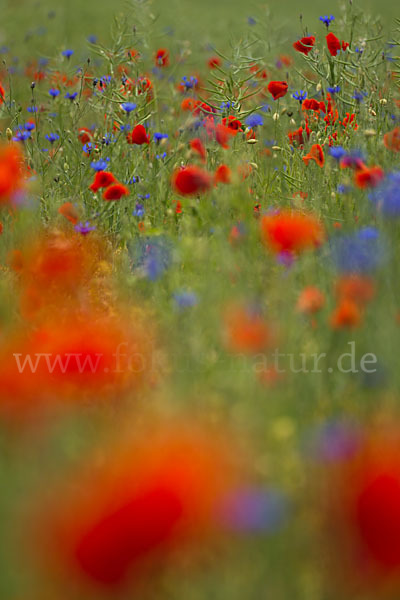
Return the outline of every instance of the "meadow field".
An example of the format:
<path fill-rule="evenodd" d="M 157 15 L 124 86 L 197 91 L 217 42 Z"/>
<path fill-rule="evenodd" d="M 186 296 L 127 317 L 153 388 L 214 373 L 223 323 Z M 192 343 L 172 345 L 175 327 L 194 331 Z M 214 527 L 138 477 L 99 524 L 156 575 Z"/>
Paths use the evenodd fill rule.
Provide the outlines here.
<path fill-rule="evenodd" d="M 394 2 L 262 2 L 170 0 L 78 1 L 2 0 L 0 43 L 0 600 L 288 600 L 398 600 L 400 591 L 400 15 Z"/>

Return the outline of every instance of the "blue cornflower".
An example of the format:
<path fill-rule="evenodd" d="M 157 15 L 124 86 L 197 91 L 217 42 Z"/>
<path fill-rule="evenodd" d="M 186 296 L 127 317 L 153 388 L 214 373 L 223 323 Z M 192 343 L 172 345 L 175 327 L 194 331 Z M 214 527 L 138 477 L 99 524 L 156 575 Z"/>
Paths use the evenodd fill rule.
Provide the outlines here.
<path fill-rule="evenodd" d="M 95 35 L 90 35 L 87 37 L 87 41 L 90 43 L 95 44 L 97 41 L 97 36 Z"/>
<path fill-rule="evenodd" d="M 247 19 L 247 23 L 251 26 L 252 26 L 256 25 L 256 21 L 253 17 L 249 16 Z"/>
<path fill-rule="evenodd" d="M 326 16 L 321 16 L 320 15 L 319 20 L 325 24 L 328 29 L 330 24 L 330 23 L 334 21 L 335 19 L 336 18 L 332 15 L 329 16 L 325 15 Z"/>
<path fill-rule="evenodd" d="M 343 158 L 342 157 L 346 155 L 346 152 L 343 147 L 339 146 L 333 146 L 329 148 L 329 152 L 330 154 L 335 160 L 339 161 Z"/>
<path fill-rule="evenodd" d="M 137 104 L 130 102 L 125 102 L 121 104 L 121 108 L 128 114 L 129 114 L 136 109 L 137 105 Z"/>
<path fill-rule="evenodd" d="M 126 131 L 130 131 L 131 129 L 131 125 L 129 124 L 124 124 L 126 125 L 121 125 L 120 127 L 120 131 L 122 132 Z"/>
<path fill-rule="evenodd" d="M 163 139 L 168 139 L 168 134 L 157 132 L 155 132 L 153 136 L 156 141 L 161 141 Z"/>
<path fill-rule="evenodd" d="M 14 137 L 12 138 L 14 142 L 15 141 L 19 141 L 23 142 L 31 137 L 31 133 L 30 131 L 22 130 L 23 131 L 18 131 Z"/>
<path fill-rule="evenodd" d="M 66 57 L 68 60 L 74 54 L 74 50 L 70 49 L 65 49 L 67 50 L 62 51 L 62 56 Z"/>
<path fill-rule="evenodd" d="M 54 133 L 49 133 L 51 134 L 46 134 L 45 137 L 48 141 L 52 144 L 56 141 L 60 139 L 60 137 L 58 134 Z"/>
<path fill-rule="evenodd" d="M 38 107 L 32 105 L 27 108 L 27 111 L 31 113 L 34 113 L 38 112 Z"/>
<path fill-rule="evenodd" d="M 83 148 L 83 152 L 87 154 L 90 154 L 94 148 L 94 146 L 91 142 L 87 142 L 89 143 L 84 144 Z"/>
<path fill-rule="evenodd" d="M 334 94 L 339 93 L 341 90 L 340 86 L 336 85 L 338 86 L 330 87 L 328 87 L 327 90 L 329 93 Z"/>
<path fill-rule="evenodd" d="M 400 217 L 400 172 L 394 172 L 388 174 L 382 183 L 369 194 L 369 199 L 374 203 L 377 210 L 387 217 Z"/>
<path fill-rule="evenodd" d="M 235 102 L 228 101 L 226 102 L 222 102 L 220 106 L 220 110 L 223 111 L 228 111 L 232 109 L 235 109 Z"/>
<path fill-rule="evenodd" d="M 359 48 L 357 45 L 355 48 L 355 52 L 361 55 L 362 54 L 364 50 L 363 48 Z"/>
<path fill-rule="evenodd" d="M 60 93 L 60 91 L 59 90 L 55 88 L 51 88 L 49 91 L 49 95 L 53 97 L 54 98 L 56 98 Z"/>
<path fill-rule="evenodd" d="M 169 239 L 164 236 L 153 236 L 151 237 L 143 238 L 136 242 L 128 243 L 128 251 L 133 263 L 134 268 L 138 268 L 143 270 L 145 275 L 152 281 L 154 281 L 161 277 L 165 271 L 169 268 L 172 262 L 172 245 Z"/>
<path fill-rule="evenodd" d="M 307 96 L 307 92 L 303 91 L 304 90 L 299 90 L 299 91 L 292 94 L 292 97 L 300 102 L 302 102 L 305 100 Z"/>
<path fill-rule="evenodd" d="M 331 249 L 331 256 L 336 267 L 341 272 L 347 273 L 356 272 L 367 273 L 373 271 L 383 263 L 386 257 L 386 248 L 377 229 L 373 227 L 364 227 L 355 233 L 350 235 L 345 235 L 333 238 L 330 243 Z"/>
<path fill-rule="evenodd" d="M 49 64 L 49 59 L 45 57 L 41 57 L 43 58 L 40 58 L 38 62 L 39 66 L 44 67 L 42 66 L 47 66 L 48 62 Z"/>
<path fill-rule="evenodd" d="M 264 112 L 268 112 L 272 109 L 271 108 L 269 104 L 264 104 L 261 108 L 262 111 Z"/>
<path fill-rule="evenodd" d="M 179 291 L 173 294 L 173 298 L 177 308 L 181 310 L 184 309 L 190 308 L 196 305 L 198 301 L 197 295 L 193 292 L 187 291 Z"/>
<path fill-rule="evenodd" d="M 147 194 L 138 194 L 138 199 L 142 200 L 149 199 L 150 197 L 150 193 L 145 193 Z"/>
<path fill-rule="evenodd" d="M 24 129 L 27 131 L 31 131 L 35 129 L 35 123 L 31 122 L 28 122 L 24 124 Z"/>
<path fill-rule="evenodd" d="M 92 162 L 90 166 L 93 169 L 96 171 L 105 171 L 108 166 L 108 164 L 110 160 L 110 158 L 105 158 L 107 159 L 100 159 L 97 161 Z"/>
<path fill-rule="evenodd" d="M 343 184 L 339 184 L 337 187 L 337 193 L 341 194 L 345 194 L 350 192 L 351 188 L 350 186 Z"/>
<path fill-rule="evenodd" d="M 67 92 L 65 96 L 64 97 L 65 99 L 69 99 L 71 101 L 75 100 L 78 94 L 77 92 L 71 93 Z"/>
<path fill-rule="evenodd" d="M 196 77 L 192 76 L 189 79 L 185 76 L 183 76 L 181 83 L 182 86 L 185 87 L 186 90 L 194 88 L 198 83 L 198 81 Z"/>
<path fill-rule="evenodd" d="M 82 235 L 86 235 L 97 228 L 96 227 L 95 225 L 90 225 L 89 221 L 86 221 L 83 225 L 82 221 L 74 226 L 75 231 L 82 234 Z"/>
<path fill-rule="evenodd" d="M 110 133 L 108 133 L 103 137 L 102 142 L 102 144 L 106 145 L 106 146 L 112 143 L 115 143 L 117 138 Z"/>
<path fill-rule="evenodd" d="M 162 160 L 166 158 L 167 157 L 167 153 L 165 152 L 164 151 L 161 155 L 157 154 L 156 157 L 158 160 Z"/>
<path fill-rule="evenodd" d="M 254 113 L 246 118 L 245 121 L 245 125 L 246 123 L 247 127 L 252 128 L 263 125 L 263 120 L 262 116 L 256 113 Z"/>
<path fill-rule="evenodd" d="M 355 90 L 353 96 L 352 96 L 356 101 L 361 102 L 362 102 L 367 95 L 368 95 L 367 92 L 363 91 L 359 91 Z"/>
<path fill-rule="evenodd" d="M 144 216 L 145 212 L 145 210 L 143 204 L 137 202 L 134 210 L 132 214 L 135 216 L 140 218 Z"/>

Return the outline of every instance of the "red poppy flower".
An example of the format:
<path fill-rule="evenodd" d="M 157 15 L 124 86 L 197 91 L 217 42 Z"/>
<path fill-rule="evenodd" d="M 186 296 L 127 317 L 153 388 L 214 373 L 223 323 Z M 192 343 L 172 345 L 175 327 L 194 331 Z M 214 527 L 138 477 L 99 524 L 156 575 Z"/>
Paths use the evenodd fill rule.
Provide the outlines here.
<path fill-rule="evenodd" d="M 233 131 L 235 135 L 240 131 L 241 132 L 243 131 L 242 124 L 239 119 L 232 115 L 231 115 L 226 118 L 226 117 L 222 119 L 222 124 L 226 127 L 227 127 Z"/>
<path fill-rule="evenodd" d="M 122 196 L 130 194 L 129 193 L 129 189 L 127 188 L 123 185 L 119 183 L 116 183 L 106 188 L 104 192 L 103 193 L 103 198 L 108 201 L 119 200 Z"/>
<path fill-rule="evenodd" d="M 181 104 L 181 109 L 184 111 L 188 111 L 192 112 L 196 107 L 199 101 L 193 98 L 189 97 L 183 100 Z"/>
<path fill-rule="evenodd" d="M 74 590 L 92 584 L 94 593 L 101 596 L 107 590 L 113 597 L 125 590 L 124 597 L 142 597 L 147 583 L 151 583 L 160 565 L 166 566 L 170 558 L 180 549 L 179 555 L 212 536 L 218 526 L 215 509 L 236 491 L 239 469 L 232 457 L 232 443 L 235 457 L 239 451 L 225 433 L 201 424 L 195 425 L 182 421 L 172 426 L 158 426 L 153 420 L 152 427 L 144 425 L 146 434 L 132 442 L 125 439 L 106 448 L 104 461 L 99 465 L 95 455 L 85 462 L 82 469 L 38 507 L 32 515 L 34 538 L 36 533 L 44 543 L 40 545 L 46 567 L 50 555 L 59 575 L 74 579 Z"/>
<path fill-rule="evenodd" d="M 286 210 L 276 214 L 264 216 L 261 222 L 262 233 L 265 244 L 278 253 L 287 252 L 297 254 L 309 248 L 315 248 L 322 244 L 326 235 L 322 224 L 313 214 L 305 214 L 293 211 Z"/>
<path fill-rule="evenodd" d="M 212 56 L 207 62 L 208 67 L 211 69 L 215 69 L 216 67 L 221 66 L 222 62 L 220 58 L 217 56 Z"/>
<path fill-rule="evenodd" d="M 196 138 L 190 141 L 190 145 L 191 149 L 195 152 L 202 158 L 203 162 L 205 162 L 206 158 L 206 150 L 200 138 Z"/>
<path fill-rule="evenodd" d="M 5 97 L 5 91 L 3 87 L 0 82 L 0 103 L 1 105 L 4 101 Z"/>
<path fill-rule="evenodd" d="M 78 133 L 78 137 L 83 146 L 92 140 L 92 134 L 90 130 L 87 128 L 83 127 L 79 129 Z"/>
<path fill-rule="evenodd" d="M 339 299 L 349 299 L 362 307 L 372 300 L 375 295 L 375 286 L 374 282 L 370 277 L 358 274 L 352 274 L 350 275 L 343 275 L 337 282 L 335 291 Z"/>
<path fill-rule="evenodd" d="M 288 90 L 288 86 L 287 82 L 283 81 L 272 81 L 268 84 L 267 88 L 273 97 L 274 100 L 278 100 L 277 99 L 285 96 Z"/>
<path fill-rule="evenodd" d="M 341 43 L 339 39 L 331 32 L 326 36 L 327 47 L 328 46 L 329 51 L 332 56 L 336 56 L 340 50 L 341 48 Z"/>
<path fill-rule="evenodd" d="M 333 312 L 330 319 L 330 324 L 333 329 L 351 329 L 359 326 L 362 321 L 362 313 L 358 304 L 349 298 L 344 298 L 339 301 L 339 303 Z"/>
<path fill-rule="evenodd" d="M 315 43 L 315 37 L 313 36 L 307 36 L 300 39 L 293 44 L 293 46 L 295 50 L 306 55 L 308 55 L 311 51 Z"/>
<path fill-rule="evenodd" d="M 176 192 L 185 196 L 189 196 L 204 193 L 211 187 L 211 178 L 208 172 L 195 166 L 189 166 L 176 170 L 172 177 L 172 184 Z"/>
<path fill-rule="evenodd" d="M 160 48 L 156 53 L 155 58 L 155 65 L 158 67 L 167 67 L 169 64 L 169 52 L 168 50 L 164 48 Z"/>
<path fill-rule="evenodd" d="M 317 164 L 318 166 L 323 167 L 325 160 L 323 150 L 320 144 L 314 144 L 311 148 L 309 153 L 308 154 L 304 156 L 302 160 L 304 161 L 306 165 L 308 165 L 310 160 L 314 160 Z"/>
<path fill-rule="evenodd" d="M 103 171 L 98 171 L 95 175 L 94 180 L 89 187 L 93 192 L 97 192 L 101 188 L 106 188 L 115 182 L 116 182 L 116 178 L 114 176 L 111 172 Z"/>
<path fill-rule="evenodd" d="M 229 148 L 229 141 L 232 136 L 237 135 L 233 128 L 227 127 L 220 122 L 215 129 L 215 137 L 218 144 L 222 146 L 222 148 L 227 149 Z"/>
<path fill-rule="evenodd" d="M 59 208 L 57 212 L 63 216 L 74 225 L 78 222 L 79 216 L 76 207 L 70 202 L 66 202 L 61 206 Z"/>
<path fill-rule="evenodd" d="M 322 102 L 318 102 L 317 100 L 310 98 L 312 99 L 305 99 L 302 104 L 302 110 L 311 110 L 316 111 L 323 110 L 324 113 L 325 111 L 325 104 Z"/>
<path fill-rule="evenodd" d="M 394 152 L 400 152 L 400 127 L 396 127 L 391 131 L 386 133 L 383 137 L 383 141 L 386 148 Z"/>
<path fill-rule="evenodd" d="M 227 165 L 223 164 L 222 164 L 215 170 L 214 181 L 216 186 L 218 183 L 229 184 L 231 181 L 231 170 Z"/>
<path fill-rule="evenodd" d="M 355 175 L 355 182 L 357 186 L 362 189 L 369 187 L 374 187 L 378 185 L 384 177 L 384 171 L 378 166 L 372 166 L 374 167 L 358 169 Z"/>
<path fill-rule="evenodd" d="M 307 314 L 312 314 L 319 311 L 324 306 L 325 302 L 325 297 L 323 293 L 316 287 L 312 286 L 308 286 L 302 290 L 298 298 L 296 307 L 298 311 Z"/>
<path fill-rule="evenodd" d="M 145 127 L 141 124 L 137 124 L 131 133 L 129 133 L 126 138 L 129 144 L 133 144 L 137 145 L 148 144 L 150 143 L 150 138 L 146 131 Z"/>
<path fill-rule="evenodd" d="M 225 331 L 226 345 L 231 352 L 238 353 L 252 354 L 262 351 L 272 343 L 273 335 L 270 326 L 266 323 L 262 316 L 248 308 L 239 306 L 240 307 L 233 307 L 229 309 L 225 318 Z"/>
<path fill-rule="evenodd" d="M 288 136 L 291 144 L 293 144 L 293 142 L 296 142 L 299 146 L 303 146 L 305 142 L 303 134 L 306 133 L 308 139 L 310 132 L 308 131 L 303 129 L 303 127 L 299 127 L 296 131 L 288 132 Z"/>
<path fill-rule="evenodd" d="M 17 146 L 12 144 L 13 145 L 4 145 L 0 146 L 0 204 L 12 204 L 16 195 L 23 187 L 23 156 L 20 150 Z"/>

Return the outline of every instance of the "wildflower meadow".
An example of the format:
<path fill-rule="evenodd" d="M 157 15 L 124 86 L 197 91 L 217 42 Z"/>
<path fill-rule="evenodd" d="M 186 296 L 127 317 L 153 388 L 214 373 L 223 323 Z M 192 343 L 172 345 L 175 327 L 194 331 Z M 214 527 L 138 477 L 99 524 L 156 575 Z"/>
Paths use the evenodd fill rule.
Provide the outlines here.
<path fill-rule="evenodd" d="M 392 2 L 289 3 L 131 0 L 124 2 L 4 0 L 0 41 L 0 600 L 351 600 L 398 600 L 400 591 L 400 13 Z"/>

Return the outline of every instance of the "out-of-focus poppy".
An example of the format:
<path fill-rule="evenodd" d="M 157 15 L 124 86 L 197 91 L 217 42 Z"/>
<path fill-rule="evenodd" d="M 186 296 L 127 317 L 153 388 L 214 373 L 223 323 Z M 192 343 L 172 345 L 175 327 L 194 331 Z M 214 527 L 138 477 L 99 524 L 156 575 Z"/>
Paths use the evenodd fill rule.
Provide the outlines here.
<path fill-rule="evenodd" d="M 196 138 L 190 141 L 190 146 L 192 150 L 200 156 L 204 163 L 206 160 L 206 150 L 203 143 L 200 138 Z"/>
<path fill-rule="evenodd" d="M 169 66 L 169 52 L 166 48 L 161 48 L 157 50 L 155 57 L 155 65 L 158 67 L 165 67 Z"/>
<path fill-rule="evenodd" d="M 267 215 L 262 218 L 261 225 L 263 240 L 267 246 L 277 253 L 286 252 L 297 254 L 307 249 L 315 248 L 323 243 L 325 236 L 325 231 L 321 222 L 313 214 L 304 214 L 299 212 L 286 210 L 275 214 Z"/>
<path fill-rule="evenodd" d="M 75 206 L 70 202 L 66 202 L 60 206 L 58 210 L 59 214 L 60 214 L 73 224 L 75 225 L 78 222 L 79 218 L 78 212 Z"/>
<path fill-rule="evenodd" d="M 304 288 L 300 294 L 297 302 L 296 307 L 298 311 L 307 314 L 312 314 L 319 311 L 324 306 L 325 302 L 325 296 L 320 289 L 314 286 L 309 286 Z"/>
<path fill-rule="evenodd" d="M 22 191 L 24 187 L 23 170 L 23 163 L 24 159 L 21 151 L 16 145 L 10 144 L 12 145 L 0 145 L 0 205 L 10 204 L 14 204 L 17 200 L 18 193 Z"/>
<path fill-rule="evenodd" d="M 214 69 L 217 67 L 221 66 L 222 62 L 220 58 L 218 56 L 214 56 L 209 59 L 208 58 L 207 64 L 210 69 Z"/>
<path fill-rule="evenodd" d="M 263 351 L 271 345 L 275 339 L 275 335 L 272 331 L 272 329 L 258 312 L 250 307 L 240 307 L 231 307 L 227 312 L 225 319 L 225 339 L 227 347 L 231 352 L 238 353 L 254 354 Z"/>
<path fill-rule="evenodd" d="M 176 170 L 172 177 L 172 184 L 175 191 L 182 195 L 190 196 L 204 193 L 209 190 L 212 184 L 212 179 L 208 172 L 195 166 L 189 166 Z"/>
<path fill-rule="evenodd" d="M 391 131 L 386 133 L 383 137 L 384 144 L 386 148 L 394 152 L 400 152 L 400 127 L 396 127 Z"/>
<path fill-rule="evenodd" d="M 362 189 L 370 187 L 375 187 L 381 182 L 384 177 L 384 172 L 382 168 L 378 166 L 374 166 L 369 168 L 365 167 L 361 169 L 357 170 L 354 177 L 355 183 L 358 187 Z"/>
<path fill-rule="evenodd" d="M 342 298 L 332 313 L 330 320 L 330 324 L 333 329 L 351 329 L 359 326 L 362 321 L 362 312 L 359 305 L 349 298 Z"/>
<path fill-rule="evenodd" d="M 210 435 L 210 426 L 194 425 L 181 419 L 173 426 L 167 424 L 162 427 L 153 423 L 151 427 L 143 426 L 147 434 L 131 442 L 132 436 L 108 447 L 100 468 L 96 458 L 89 460 L 64 488 L 55 489 L 35 512 L 31 532 L 35 538 L 35 531 L 45 543 L 41 547 L 46 570 L 52 565 L 61 578 L 66 577 L 65 584 L 72 579 L 81 590 L 98 590 L 118 591 L 139 588 L 151 583 L 162 565 L 166 566 L 172 560 L 176 549 L 195 552 L 202 540 L 211 542 L 220 529 L 218 514 L 227 497 L 239 488 L 239 474 L 242 470 L 237 457 L 238 450 L 232 452 L 232 437 L 216 430 Z"/>
<path fill-rule="evenodd" d="M 216 186 L 219 183 L 227 184 L 231 183 L 231 170 L 227 165 L 223 164 L 222 164 L 215 170 L 214 181 Z"/>
<path fill-rule="evenodd" d="M 374 282 L 372 278 L 365 275 L 355 273 L 353 274 L 344 275 L 340 277 L 336 284 L 336 294 L 341 299 L 348 299 L 356 303 L 362 307 L 373 299 L 376 291 Z"/>

